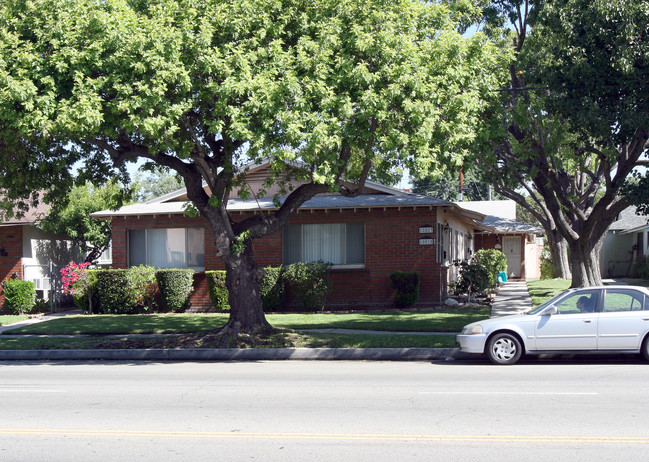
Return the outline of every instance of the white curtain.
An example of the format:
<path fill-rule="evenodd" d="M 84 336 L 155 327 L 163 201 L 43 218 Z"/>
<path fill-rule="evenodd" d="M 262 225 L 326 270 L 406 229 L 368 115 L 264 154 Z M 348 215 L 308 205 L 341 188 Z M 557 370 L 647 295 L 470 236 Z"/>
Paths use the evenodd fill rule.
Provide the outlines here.
<path fill-rule="evenodd" d="M 303 225 L 304 255 L 304 261 L 316 261 L 320 260 L 334 264 L 345 264 L 345 224 L 319 224 L 317 225 Z"/>
<path fill-rule="evenodd" d="M 157 268 L 170 268 L 170 258 L 169 251 L 167 247 L 167 229 L 147 229 L 147 262 L 148 264 Z"/>

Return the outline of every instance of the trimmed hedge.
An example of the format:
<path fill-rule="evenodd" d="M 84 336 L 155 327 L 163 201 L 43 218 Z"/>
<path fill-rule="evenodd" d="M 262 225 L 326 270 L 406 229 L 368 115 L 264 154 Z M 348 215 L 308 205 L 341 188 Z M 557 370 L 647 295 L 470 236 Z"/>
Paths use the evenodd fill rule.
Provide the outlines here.
<path fill-rule="evenodd" d="M 111 270 L 96 271 L 97 282 L 95 284 L 100 311 L 107 314 L 131 314 L 137 312 L 138 297 L 128 269 L 113 269 Z"/>
<path fill-rule="evenodd" d="M 390 278 L 391 286 L 396 292 L 395 297 L 395 305 L 400 308 L 404 308 L 414 305 L 417 301 L 419 297 L 420 279 L 420 273 L 416 271 L 397 271 L 389 275 Z"/>
<path fill-rule="evenodd" d="M 7 312 L 11 314 L 21 314 L 29 312 L 33 309 L 36 301 L 36 297 L 35 286 L 33 282 L 10 278 L 4 281 L 3 286 L 5 296 L 4 309 Z"/>
<path fill-rule="evenodd" d="M 156 276 L 160 293 L 162 310 L 166 312 L 172 311 L 181 312 L 189 308 L 190 299 L 190 295 L 193 289 L 193 281 L 194 271 L 190 269 L 164 269 L 157 271 Z"/>
<path fill-rule="evenodd" d="M 230 310 L 229 301 L 229 293 L 226 284 L 226 271 L 222 270 L 215 271 L 205 271 L 207 281 L 209 294 L 213 307 L 219 310 Z"/>
<path fill-rule="evenodd" d="M 156 275 L 156 271 L 154 267 L 145 265 L 141 265 L 128 268 L 129 276 L 129 283 L 132 285 L 136 299 L 137 306 L 135 311 L 146 311 L 153 310 L 156 306 L 156 300 L 159 293 Z"/>
<path fill-rule="evenodd" d="M 260 297 L 265 311 L 276 311 L 284 305 L 285 297 L 285 293 L 284 266 L 279 267 L 268 267 L 264 268 L 264 276 L 260 283 Z"/>
<path fill-rule="evenodd" d="M 158 291 L 154 268 L 149 266 L 142 265 L 126 269 L 83 270 L 74 285 L 73 301 L 78 308 L 90 313 L 125 314 L 139 313 L 154 309 Z M 92 296 L 92 307 L 89 303 L 89 296 Z"/>
<path fill-rule="evenodd" d="M 328 274 L 332 264 L 320 261 L 312 262 L 297 262 L 289 265 L 285 272 L 284 277 L 286 281 L 301 299 L 303 307 L 310 310 L 323 310 L 326 300 L 327 295 L 331 292 L 333 282 Z"/>

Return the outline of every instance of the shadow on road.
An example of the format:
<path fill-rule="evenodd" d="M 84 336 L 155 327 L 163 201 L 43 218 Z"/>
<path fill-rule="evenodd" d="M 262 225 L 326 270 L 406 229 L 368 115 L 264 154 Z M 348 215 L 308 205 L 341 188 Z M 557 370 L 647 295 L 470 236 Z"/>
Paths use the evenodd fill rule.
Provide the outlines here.
<path fill-rule="evenodd" d="M 641 354 L 543 354 L 541 355 L 525 355 L 516 365 L 508 367 L 515 367 L 519 365 L 555 366 L 572 365 L 610 365 L 614 364 L 627 365 L 633 365 L 633 364 L 649 366 L 649 362 L 644 359 Z M 453 366 L 456 365 L 468 366 L 466 365 L 493 365 L 485 356 L 477 356 L 474 358 L 464 358 L 449 360 L 432 361 L 436 364 Z"/>

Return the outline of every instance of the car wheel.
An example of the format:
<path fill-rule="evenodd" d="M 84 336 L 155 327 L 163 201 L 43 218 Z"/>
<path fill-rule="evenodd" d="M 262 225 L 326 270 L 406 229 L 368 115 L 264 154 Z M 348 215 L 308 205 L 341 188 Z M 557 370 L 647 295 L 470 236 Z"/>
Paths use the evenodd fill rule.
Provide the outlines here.
<path fill-rule="evenodd" d="M 495 334 L 488 342 L 486 353 L 492 363 L 500 365 L 511 365 L 516 363 L 522 355 L 522 347 L 521 343 L 516 336 L 506 333 Z"/>
<path fill-rule="evenodd" d="M 647 337 L 646 337 L 642 345 L 642 352 L 645 359 L 649 361 L 649 336 Z"/>

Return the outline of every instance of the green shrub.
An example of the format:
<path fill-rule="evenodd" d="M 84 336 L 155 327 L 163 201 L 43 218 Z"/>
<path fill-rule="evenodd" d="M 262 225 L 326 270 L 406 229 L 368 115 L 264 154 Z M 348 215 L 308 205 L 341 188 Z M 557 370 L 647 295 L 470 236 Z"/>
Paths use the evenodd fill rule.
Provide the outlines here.
<path fill-rule="evenodd" d="M 98 313 L 121 314 L 134 314 L 154 309 L 156 297 L 158 293 L 154 267 L 141 265 L 126 269 L 85 270 L 79 273 L 74 285 L 73 300 L 76 306 L 84 311 Z M 89 303 L 89 297 L 92 297 L 92 307 Z"/>
<path fill-rule="evenodd" d="M 285 292 L 283 275 L 284 271 L 283 267 L 268 267 L 264 269 L 264 275 L 260 283 L 260 295 L 262 304 L 265 310 L 270 311 L 276 310 L 283 305 Z M 213 306 L 220 310 L 229 310 L 229 293 L 225 283 L 226 271 L 221 270 L 217 271 L 206 271 L 206 275 L 210 297 Z"/>
<path fill-rule="evenodd" d="M 420 279 L 420 273 L 416 271 L 396 271 L 389 276 L 392 289 L 396 290 L 395 299 L 395 305 L 400 308 L 404 308 L 414 305 L 417 301 L 419 297 Z"/>
<path fill-rule="evenodd" d="M 3 286 L 5 297 L 4 310 L 10 314 L 21 314 L 30 312 L 34 308 L 36 297 L 35 286 L 33 282 L 10 278 L 4 281 Z"/>
<path fill-rule="evenodd" d="M 49 313 L 51 310 L 50 300 L 36 297 L 35 304 L 31 312 L 34 313 Z"/>
<path fill-rule="evenodd" d="M 185 310 L 189 307 L 190 295 L 193 289 L 193 279 L 194 271 L 190 269 L 163 269 L 156 272 L 156 277 L 160 293 L 160 297 L 163 311 L 167 312 L 172 311 L 180 312 Z"/>
<path fill-rule="evenodd" d="M 310 310 L 319 309 L 323 311 L 327 295 L 331 292 L 332 282 L 328 275 L 329 269 L 333 265 L 320 261 L 314 262 L 297 262 L 290 265 L 285 272 L 285 280 L 295 291 L 296 295 L 300 297 L 303 307 Z"/>
<path fill-rule="evenodd" d="M 554 277 L 554 266 L 551 260 L 547 259 L 542 259 L 541 262 L 541 279 L 553 279 Z"/>
<path fill-rule="evenodd" d="M 468 294 L 470 299 L 472 294 L 483 292 L 494 284 L 492 274 L 484 266 L 474 263 L 469 263 L 466 261 L 455 262 L 455 265 L 460 267 L 460 277 L 455 286 L 456 294 Z"/>
<path fill-rule="evenodd" d="M 229 293 L 226 284 L 226 271 L 221 270 L 217 271 L 205 271 L 208 286 L 208 290 L 213 307 L 220 310 L 230 310 L 229 301 Z"/>
<path fill-rule="evenodd" d="M 92 312 L 99 313 L 99 302 L 98 293 L 96 289 L 97 277 L 97 273 L 102 270 L 85 270 L 79 273 L 79 275 L 74 284 L 72 294 L 74 304 L 80 309 L 86 312 L 90 313 L 92 308 Z M 89 305 L 89 295 L 92 296 L 92 307 Z"/>
<path fill-rule="evenodd" d="M 155 267 L 150 266 L 141 265 L 128 268 L 129 284 L 131 285 L 136 301 L 136 308 L 132 311 L 152 311 L 155 307 L 156 299 L 159 293 Z"/>
<path fill-rule="evenodd" d="M 483 289 L 481 291 L 487 288 L 495 288 L 497 284 L 497 277 L 499 272 L 507 272 L 507 257 L 502 251 L 495 249 L 480 249 L 474 254 L 473 263 L 482 267 L 486 270 L 489 276 L 489 284 Z"/>
<path fill-rule="evenodd" d="M 112 269 L 110 270 L 100 270 L 96 272 L 97 281 L 95 287 L 100 311 L 107 314 L 130 314 L 138 312 L 138 293 L 132 281 L 132 273 L 126 269 Z M 92 311 L 96 311 L 94 307 Z"/>
<path fill-rule="evenodd" d="M 269 266 L 264 269 L 264 276 L 261 281 L 259 288 L 261 299 L 261 303 L 264 307 L 264 311 L 275 311 L 283 306 L 284 306 L 284 296 L 285 292 L 284 287 L 284 268 L 282 265 L 275 268 Z"/>

